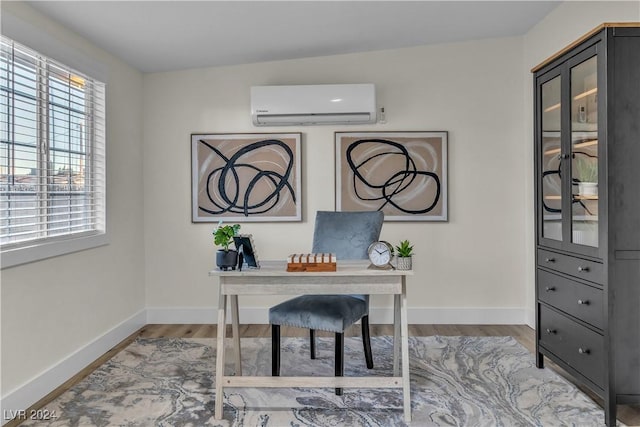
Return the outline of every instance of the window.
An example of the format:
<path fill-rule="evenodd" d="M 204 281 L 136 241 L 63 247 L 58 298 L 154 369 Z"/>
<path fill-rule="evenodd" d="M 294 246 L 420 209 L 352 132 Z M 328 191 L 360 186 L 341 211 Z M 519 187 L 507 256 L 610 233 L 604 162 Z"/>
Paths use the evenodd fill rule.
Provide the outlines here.
<path fill-rule="evenodd" d="M 105 234 L 105 85 L 71 69 L 2 36 L 0 66 L 0 242 L 3 260 L 7 254 L 16 250 Z"/>

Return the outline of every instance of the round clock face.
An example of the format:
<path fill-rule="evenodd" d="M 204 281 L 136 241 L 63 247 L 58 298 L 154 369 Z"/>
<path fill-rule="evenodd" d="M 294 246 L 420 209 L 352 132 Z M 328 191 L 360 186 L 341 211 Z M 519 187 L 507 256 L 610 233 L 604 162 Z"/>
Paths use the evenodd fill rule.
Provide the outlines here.
<path fill-rule="evenodd" d="M 368 249 L 368 253 L 369 259 L 374 266 L 380 267 L 388 265 L 390 263 L 392 256 L 392 246 L 388 243 L 384 241 L 378 241 L 371 244 Z"/>

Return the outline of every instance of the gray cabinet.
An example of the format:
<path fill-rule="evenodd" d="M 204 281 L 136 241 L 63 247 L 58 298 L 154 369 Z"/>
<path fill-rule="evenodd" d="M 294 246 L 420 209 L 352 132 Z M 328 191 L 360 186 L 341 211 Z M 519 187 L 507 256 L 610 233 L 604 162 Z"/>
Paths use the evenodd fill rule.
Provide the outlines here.
<path fill-rule="evenodd" d="M 534 69 L 536 193 L 536 359 L 538 367 L 542 368 L 546 356 L 604 399 L 606 425 L 615 425 L 616 405 L 640 402 L 640 24 L 604 24 Z"/>

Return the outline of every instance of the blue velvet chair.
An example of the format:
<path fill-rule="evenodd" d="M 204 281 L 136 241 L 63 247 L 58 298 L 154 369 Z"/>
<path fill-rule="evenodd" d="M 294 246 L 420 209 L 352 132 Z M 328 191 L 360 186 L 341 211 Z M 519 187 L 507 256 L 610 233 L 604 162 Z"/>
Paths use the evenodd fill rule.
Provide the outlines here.
<path fill-rule="evenodd" d="M 373 368 L 368 319 L 369 295 L 304 295 L 286 301 L 269 309 L 269 320 L 272 327 L 272 376 L 280 376 L 280 326 L 284 325 L 310 329 L 310 347 L 311 359 L 315 359 L 315 330 L 323 330 L 335 333 L 335 376 L 343 376 L 344 331 L 350 326 L 361 319 L 363 344 L 367 368 Z M 384 217 L 383 212 L 338 212 L 320 211 L 316 214 L 312 253 L 335 253 L 338 261 L 353 259 L 368 259 L 367 250 L 370 244 L 379 239 Z M 336 394 L 341 395 L 343 390 L 336 387 Z"/>

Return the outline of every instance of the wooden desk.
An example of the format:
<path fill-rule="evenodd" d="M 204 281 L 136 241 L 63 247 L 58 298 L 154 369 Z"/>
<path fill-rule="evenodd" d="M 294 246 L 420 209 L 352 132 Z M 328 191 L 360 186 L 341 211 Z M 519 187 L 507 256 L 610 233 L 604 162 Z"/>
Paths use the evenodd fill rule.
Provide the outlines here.
<path fill-rule="evenodd" d="M 222 419 L 223 411 L 223 387 L 315 387 L 338 388 L 401 388 L 403 392 L 405 421 L 410 423 L 411 417 L 407 311 L 406 302 L 406 275 L 412 275 L 413 271 L 385 270 L 368 269 L 369 261 L 339 261 L 335 272 L 287 272 L 285 261 L 261 261 L 261 268 L 239 271 L 227 271 L 211 270 L 208 275 L 219 277 L 219 301 L 217 330 L 215 419 Z M 393 377 L 286 377 L 242 376 L 240 339 L 239 334 L 238 295 L 299 295 L 302 294 L 394 294 L 394 350 Z M 234 376 L 224 375 L 227 304 L 228 295 L 230 302 L 236 371 Z M 400 375 L 400 359 L 402 371 Z"/>

